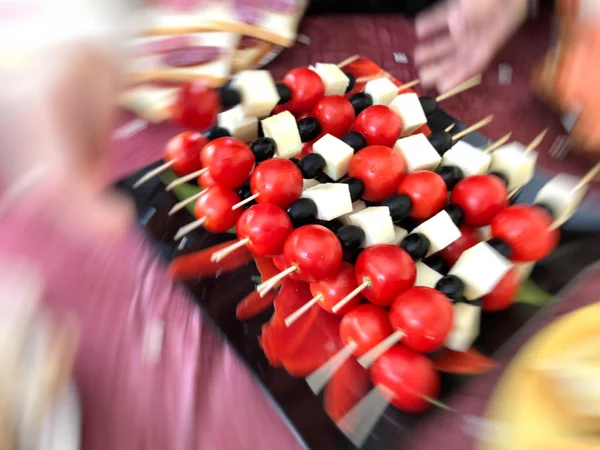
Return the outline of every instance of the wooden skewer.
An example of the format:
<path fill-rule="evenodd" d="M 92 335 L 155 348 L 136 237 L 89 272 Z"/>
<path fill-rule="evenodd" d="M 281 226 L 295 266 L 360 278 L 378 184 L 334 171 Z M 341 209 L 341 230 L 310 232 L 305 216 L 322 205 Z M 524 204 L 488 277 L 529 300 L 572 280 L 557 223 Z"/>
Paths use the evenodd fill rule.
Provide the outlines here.
<path fill-rule="evenodd" d="M 296 265 L 292 265 L 286 269 L 278 274 L 272 277 L 268 280 L 264 282 L 257 287 L 257 291 L 262 298 L 282 280 L 289 275 L 299 269 Z"/>
<path fill-rule="evenodd" d="M 509 132 L 497 141 L 492 144 L 485 149 L 483 153 L 489 153 L 495 150 L 505 144 L 510 138 L 513 132 Z"/>
<path fill-rule="evenodd" d="M 365 281 L 345 297 L 341 300 L 335 305 L 333 306 L 332 310 L 335 314 L 357 295 L 365 289 L 371 286 L 370 280 L 365 280 Z"/>
<path fill-rule="evenodd" d="M 358 347 L 358 346 L 355 342 L 351 341 L 325 363 L 309 375 L 306 380 L 313 393 L 319 394 L 331 378 L 340 367 L 352 354 Z"/>
<path fill-rule="evenodd" d="M 346 66 L 359 59 L 360 57 L 361 56 L 357 54 L 348 58 L 337 64 L 338 68 L 342 68 Z"/>
<path fill-rule="evenodd" d="M 208 191 L 207 189 L 204 190 L 184 200 L 179 202 L 172 207 L 168 214 L 170 216 L 185 208 L 187 205 L 197 200 L 197 199 Z"/>
<path fill-rule="evenodd" d="M 291 326 L 294 322 L 309 310 L 323 298 L 321 294 L 319 294 L 306 303 L 301 307 L 291 314 L 285 319 L 285 324 L 287 327 Z"/>
<path fill-rule="evenodd" d="M 493 115 L 490 115 L 464 130 L 463 130 L 455 135 L 452 136 L 453 141 L 456 141 L 469 134 L 485 126 L 490 123 L 493 119 Z"/>
<path fill-rule="evenodd" d="M 135 189 L 142 185 L 151 179 L 165 171 L 171 167 L 177 161 L 174 159 L 167 162 L 148 172 L 137 181 L 133 186 L 134 190 Z"/>
<path fill-rule="evenodd" d="M 592 181 L 593 181 L 600 171 L 600 162 L 599 162 L 591 169 L 587 173 L 578 183 L 572 190 L 571 193 L 575 193 L 581 189 Z"/>
<path fill-rule="evenodd" d="M 436 101 L 440 102 L 465 91 L 480 84 L 481 84 L 482 79 L 481 75 L 478 75 L 448 91 L 436 97 Z"/>
<path fill-rule="evenodd" d="M 192 231 L 200 227 L 205 223 L 207 217 L 203 217 L 191 223 L 180 228 L 174 238 L 175 241 L 177 241 Z"/>
<path fill-rule="evenodd" d="M 456 123 L 452 123 L 452 124 L 444 129 L 445 132 L 450 132 L 456 125 Z"/>
<path fill-rule="evenodd" d="M 515 188 L 514 190 L 510 192 L 507 198 L 510 199 L 516 195 L 520 188 Z"/>
<path fill-rule="evenodd" d="M 402 85 L 398 88 L 398 92 L 411 88 L 421 83 L 419 79 L 415 79 Z"/>
<path fill-rule="evenodd" d="M 528 153 L 532 151 L 538 147 L 544 138 L 548 131 L 548 128 L 545 128 L 539 135 L 534 138 L 530 144 L 526 147 L 525 152 L 526 153 Z"/>
<path fill-rule="evenodd" d="M 378 74 L 370 76 L 361 77 L 357 78 L 355 82 L 358 83 L 364 83 L 378 79 L 382 78 L 386 78 L 390 76 L 389 72 L 383 71 L 382 71 L 378 73 Z"/>
<path fill-rule="evenodd" d="M 259 197 L 259 195 L 261 194 L 257 193 L 249 197 L 232 206 L 232 210 L 235 210 L 241 207 Z"/>
<path fill-rule="evenodd" d="M 236 242 L 218 251 L 214 252 L 211 256 L 211 262 L 219 262 L 230 254 L 243 247 L 247 245 L 250 240 L 251 239 L 247 237 Z"/>
<path fill-rule="evenodd" d="M 176 187 L 186 183 L 189 181 L 198 177 L 204 173 L 208 171 L 208 168 L 204 168 L 202 169 L 184 176 L 177 179 L 172 182 L 166 187 L 166 191 L 170 191 Z"/>
<path fill-rule="evenodd" d="M 390 335 L 366 353 L 361 356 L 357 361 L 358 361 L 360 365 L 367 369 L 384 353 L 396 344 L 405 336 L 405 332 L 402 330 L 397 330 Z"/>

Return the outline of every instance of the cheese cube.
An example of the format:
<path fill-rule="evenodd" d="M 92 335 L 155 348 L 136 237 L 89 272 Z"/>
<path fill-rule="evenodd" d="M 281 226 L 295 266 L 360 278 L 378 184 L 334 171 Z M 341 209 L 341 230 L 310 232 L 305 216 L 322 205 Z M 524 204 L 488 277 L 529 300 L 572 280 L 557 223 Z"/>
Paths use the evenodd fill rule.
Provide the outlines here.
<path fill-rule="evenodd" d="M 462 302 L 454 305 L 453 323 L 453 327 L 445 342 L 445 347 L 458 352 L 465 352 L 469 350 L 480 333 L 481 307 Z"/>
<path fill-rule="evenodd" d="M 394 150 L 401 154 L 406 163 L 408 172 L 412 172 L 420 170 L 426 170 L 433 171 L 441 163 L 442 158 L 423 133 L 418 134 L 399 139 L 394 146 Z"/>
<path fill-rule="evenodd" d="M 535 264 L 535 262 L 529 262 L 525 263 L 515 263 L 514 266 L 514 270 L 515 270 L 517 274 L 519 279 L 522 281 L 526 280 L 530 276 L 532 271 L 533 271 Z"/>
<path fill-rule="evenodd" d="M 317 180 L 313 179 L 303 179 L 303 191 L 311 188 L 316 186 L 320 184 Z"/>
<path fill-rule="evenodd" d="M 232 81 L 232 87 L 236 88 L 240 92 L 241 102 L 245 117 L 265 117 L 269 116 L 280 99 L 275 83 L 269 71 L 263 70 L 247 70 L 238 73 Z"/>
<path fill-rule="evenodd" d="M 302 192 L 301 198 L 308 198 L 314 201 L 318 209 L 317 219 L 327 221 L 333 220 L 352 211 L 352 205 L 349 186 L 344 183 L 324 183 L 308 189 Z"/>
<path fill-rule="evenodd" d="M 464 251 L 450 271 L 449 274 L 459 277 L 465 285 L 465 297 L 469 300 L 475 300 L 491 292 L 498 283 L 508 271 L 512 268 L 513 264 L 501 255 L 485 242 L 481 242 L 465 251 Z"/>
<path fill-rule="evenodd" d="M 367 208 L 366 204 L 361 200 L 357 200 L 357 201 L 353 203 L 353 208 L 351 212 L 342 216 L 338 217 L 344 225 L 349 225 L 349 217 L 353 214 L 361 211 Z"/>
<path fill-rule="evenodd" d="M 402 136 L 408 136 L 427 123 L 427 119 L 421 105 L 417 94 L 413 93 L 407 93 L 396 96 L 389 106 L 393 110 L 399 115 L 402 120 L 403 124 Z"/>
<path fill-rule="evenodd" d="M 225 128 L 230 132 L 232 136 L 244 142 L 248 142 L 257 138 L 258 136 L 258 121 L 256 117 L 245 117 L 241 104 L 237 106 L 226 111 L 219 113 L 217 117 L 218 126 Z"/>
<path fill-rule="evenodd" d="M 394 225 L 394 229 L 395 233 L 394 239 L 390 243 L 394 245 L 399 245 L 404 239 L 408 234 L 408 231 L 398 226 Z"/>
<path fill-rule="evenodd" d="M 491 156 L 480 149 L 469 144 L 463 141 L 459 141 L 454 144 L 452 148 L 443 155 L 442 164 L 443 166 L 451 165 L 459 167 L 463 171 L 464 177 L 487 173 L 491 162 Z"/>
<path fill-rule="evenodd" d="M 382 77 L 374 80 L 368 81 L 365 86 L 364 93 L 368 94 L 372 97 L 373 105 L 383 105 L 388 106 L 396 96 L 398 92 L 398 87 L 386 77 Z"/>
<path fill-rule="evenodd" d="M 573 192 L 573 190 L 579 182 L 579 178 L 564 174 L 558 174 L 542 187 L 535 198 L 535 203 L 542 203 L 548 205 L 553 211 L 555 215 L 555 221 L 558 227 L 566 222 L 576 211 L 583 199 L 587 190 L 587 185 Z"/>
<path fill-rule="evenodd" d="M 365 233 L 365 239 L 362 245 L 363 249 L 376 244 L 389 243 L 395 238 L 395 232 L 393 223 L 390 214 L 389 208 L 384 206 L 378 207 L 369 207 L 359 212 L 352 214 L 348 219 L 349 225 L 354 225 L 360 227 Z"/>
<path fill-rule="evenodd" d="M 302 144 L 295 117 L 287 110 L 276 115 L 266 118 L 261 121 L 264 136 L 271 138 L 276 142 L 277 148 L 276 152 L 274 156 L 288 159 L 297 156 L 302 150 Z"/>
<path fill-rule="evenodd" d="M 354 154 L 354 150 L 349 145 L 337 138 L 327 133 L 313 144 L 313 153 L 319 154 L 325 159 L 326 165 L 323 172 L 333 180 L 336 181 L 346 175 L 349 169 L 350 161 Z"/>
<path fill-rule="evenodd" d="M 527 184 L 532 178 L 534 174 L 537 158 L 537 153 L 533 151 L 525 154 L 525 146 L 517 142 L 513 142 L 499 148 L 492 153 L 489 171 L 502 173 L 508 180 L 508 190 L 511 191 Z"/>
<path fill-rule="evenodd" d="M 416 276 L 415 286 L 422 286 L 426 287 L 435 288 L 437 282 L 444 276 L 439 273 L 421 261 L 416 263 L 417 278 Z"/>
<path fill-rule="evenodd" d="M 427 256 L 429 256 L 443 249 L 461 237 L 461 233 L 457 226 L 452 221 L 450 217 L 446 211 L 441 211 L 434 216 L 413 229 L 412 233 L 419 233 L 427 237 L 430 243 L 430 247 Z"/>
<path fill-rule="evenodd" d="M 125 91 L 119 97 L 118 101 L 119 105 L 154 123 L 162 122 L 169 119 L 172 105 L 175 103 L 179 89 L 171 87 L 161 87 L 146 85 L 142 85 Z"/>
<path fill-rule="evenodd" d="M 313 69 L 321 78 L 325 87 L 325 95 L 344 95 L 349 85 L 350 81 L 346 75 L 336 64 L 322 63 L 316 63 Z"/>

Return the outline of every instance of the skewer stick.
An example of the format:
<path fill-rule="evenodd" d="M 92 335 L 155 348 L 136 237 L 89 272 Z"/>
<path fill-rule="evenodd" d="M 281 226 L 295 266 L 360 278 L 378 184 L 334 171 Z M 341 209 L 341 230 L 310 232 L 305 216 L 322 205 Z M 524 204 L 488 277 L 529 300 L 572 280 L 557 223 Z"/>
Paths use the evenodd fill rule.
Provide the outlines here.
<path fill-rule="evenodd" d="M 539 135 L 535 137 L 532 141 L 526 148 L 524 152 L 524 153 L 528 153 L 532 151 L 539 146 L 542 141 L 547 133 L 549 128 L 545 128 Z"/>
<path fill-rule="evenodd" d="M 471 126 L 452 136 L 453 141 L 456 141 L 469 134 L 473 132 L 482 128 L 488 124 L 493 121 L 493 115 L 490 115 Z"/>
<path fill-rule="evenodd" d="M 207 171 L 208 171 L 208 168 L 204 168 L 202 169 L 184 176 L 177 179 L 172 182 L 166 187 L 166 191 L 170 191 L 176 187 L 186 183 L 189 181 L 198 177 Z"/>
<path fill-rule="evenodd" d="M 419 79 L 415 79 L 402 85 L 398 88 L 398 93 L 402 91 L 413 87 L 421 83 Z"/>
<path fill-rule="evenodd" d="M 452 123 L 451 125 L 444 129 L 445 132 L 449 132 L 455 127 L 456 123 Z"/>
<path fill-rule="evenodd" d="M 264 282 L 257 287 L 257 291 L 262 298 L 282 280 L 289 275 L 299 269 L 296 265 L 292 265 L 286 269 L 278 274 L 272 277 L 268 280 Z"/>
<path fill-rule="evenodd" d="M 214 252 L 211 256 L 211 262 L 219 262 L 230 254 L 234 252 L 238 249 L 243 247 L 247 245 L 250 240 L 251 239 L 247 237 L 236 242 L 218 251 Z"/>
<path fill-rule="evenodd" d="M 367 369 L 382 355 L 388 350 L 396 344 L 405 336 L 405 332 L 402 330 L 397 330 L 390 335 L 366 353 L 357 359 L 360 365 Z"/>
<path fill-rule="evenodd" d="M 356 83 L 364 83 L 378 79 L 382 78 L 386 78 L 390 76 L 388 72 L 384 71 L 382 71 L 378 73 L 378 74 L 370 76 L 360 77 L 355 80 Z"/>
<path fill-rule="evenodd" d="M 594 179 L 600 172 L 600 162 L 599 162 L 591 169 L 587 173 L 578 183 L 572 190 L 571 193 L 575 193 L 594 180 Z"/>
<path fill-rule="evenodd" d="M 156 176 L 160 174 L 170 168 L 176 162 L 176 158 L 172 160 L 167 162 L 148 172 L 137 181 L 133 186 L 134 190 L 140 186 Z"/>
<path fill-rule="evenodd" d="M 261 194 L 257 193 L 249 197 L 232 206 L 232 210 L 235 210 L 241 207 L 259 197 L 259 195 Z"/>
<path fill-rule="evenodd" d="M 485 149 L 483 153 L 489 153 L 495 150 L 505 144 L 510 138 L 513 132 L 509 132 L 497 141 L 492 144 Z"/>
<path fill-rule="evenodd" d="M 516 195 L 520 188 L 519 186 L 517 189 L 516 187 L 513 191 L 512 190 L 509 194 L 507 198 L 510 199 Z"/>
<path fill-rule="evenodd" d="M 207 218 L 203 217 L 191 223 L 180 228 L 174 238 L 175 241 L 177 241 L 192 231 L 200 227 L 205 223 L 206 219 Z"/>
<path fill-rule="evenodd" d="M 346 66 L 359 59 L 360 57 L 361 56 L 357 54 L 348 58 L 337 64 L 338 68 L 342 68 Z"/>
<path fill-rule="evenodd" d="M 481 75 L 477 75 L 452 89 L 436 97 L 436 101 L 440 102 L 465 91 L 480 84 L 481 84 L 482 79 Z"/>
<path fill-rule="evenodd" d="M 332 312 L 336 313 L 361 292 L 365 289 L 371 286 L 370 280 L 365 280 L 364 282 L 351 292 L 345 297 L 333 306 Z"/>
<path fill-rule="evenodd" d="M 309 375 L 306 379 L 307 383 L 314 394 L 319 394 L 334 374 L 340 367 L 352 354 L 356 350 L 358 346 L 355 342 L 351 341 L 330 359 L 325 363 Z"/>
<path fill-rule="evenodd" d="M 291 326 L 294 322 L 309 310 L 320 300 L 322 299 L 322 295 L 319 294 L 306 303 L 301 307 L 291 314 L 285 319 L 285 324 L 287 327 Z"/>
<path fill-rule="evenodd" d="M 201 196 L 209 190 L 205 189 L 200 192 L 184 200 L 179 202 L 172 207 L 168 214 L 170 216 L 183 209 L 189 204 L 195 201 Z"/>

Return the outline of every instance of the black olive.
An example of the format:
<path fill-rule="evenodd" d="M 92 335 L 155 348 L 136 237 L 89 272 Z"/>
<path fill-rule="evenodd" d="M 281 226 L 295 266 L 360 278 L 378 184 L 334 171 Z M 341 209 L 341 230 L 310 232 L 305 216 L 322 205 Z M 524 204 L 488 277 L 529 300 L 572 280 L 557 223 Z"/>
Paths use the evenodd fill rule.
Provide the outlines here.
<path fill-rule="evenodd" d="M 290 101 L 292 94 L 291 89 L 286 85 L 282 83 L 277 83 L 276 86 L 277 91 L 280 98 L 278 104 L 284 104 Z"/>
<path fill-rule="evenodd" d="M 517 203 L 521 194 L 522 194 L 523 190 L 520 188 L 518 188 L 513 194 L 511 191 L 510 195 L 511 195 L 509 199 L 508 200 L 509 205 L 512 205 Z"/>
<path fill-rule="evenodd" d="M 463 281 L 459 278 L 453 275 L 447 275 L 442 278 L 436 283 L 435 288 L 436 289 L 447 296 L 453 303 L 461 300 L 464 296 L 464 292 L 465 286 Z"/>
<path fill-rule="evenodd" d="M 364 231 L 359 227 L 351 225 L 346 225 L 339 228 L 336 232 L 336 234 L 341 243 L 344 250 L 354 250 L 359 249 L 365 237 Z"/>
<path fill-rule="evenodd" d="M 438 166 L 436 169 L 436 173 L 438 173 L 444 181 L 449 192 L 455 187 L 458 182 L 464 178 L 463 170 L 458 167 L 451 165 L 447 165 L 445 166 Z"/>
<path fill-rule="evenodd" d="M 401 241 L 400 247 L 406 251 L 415 261 L 423 259 L 426 256 L 430 246 L 430 242 L 427 237 L 420 233 L 414 233 L 406 236 L 402 242 Z"/>
<path fill-rule="evenodd" d="M 307 198 L 301 198 L 293 203 L 288 207 L 287 212 L 295 228 L 305 225 L 310 224 L 314 222 L 318 212 L 315 202 Z"/>
<path fill-rule="evenodd" d="M 227 137 L 231 135 L 228 130 L 222 127 L 216 126 L 208 130 L 206 134 L 206 138 L 210 141 L 223 137 Z"/>
<path fill-rule="evenodd" d="M 441 275 L 445 275 L 449 272 L 450 268 L 449 263 L 445 259 L 438 255 L 433 255 L 424 259 L 423 262 L 432 269 L 441 274 Z"/>
<path fill-rule="evenodd" d="M 556 215 L 552 207 L 549 205 L 545 203 L 535 203 L 532 205 L 542 209 L 546 212 L 551 216 L 553 220 L 556 218 Z"/>
<path fill-rule="evenodd" d="M 226 110 L 234 107 L 241 102 L 241 97 L 240 93 L 236 89 L 231 86 L 231 81 L 229 81 L 220 88 L 220 95 L 221 103 L 223 110 Z"/>
<path fill-rule="evenodd" d="M 260 119 L 258 122 L 258 137 L 264 137 L 264 131 L 262 126 L 262 122 Z"/>
<path fill-rule="evenodd" d="M 320 183 L 324 184 L 328 183 L 332 183 L 335 181 L 333 180 L 323 172 L 320 172 L 316 178 L 314 179 L 316 180 Z"/>
<path fill-rule="evenodd" d="M 370 94 L 363 93 L 359 93 L 352 95 L 349 99 L 352 105 L 357 116 L 364 110 L 369 107 L 373 105 L 373 100 Z"/>
<path fill-rule="evenodd" d="M 506 258 L 510 259 L 512 252 L 511 248 L 508 243 L 501 239 L 497 238 L 492 238 L 486 242 L 500 254 Z"/>
<path fill-rule="evenodd" d="M 391 217 L 394 222 L 402 220 L 409 216 L 412 208 L 412 201 L 410 197 L 404 194 L 397 194 L 389 197 L 384 200 L 381 204 L 381 206 L 386 206 L 389 208 Z"/>
<path fill-rule="evenodd" d="M 320 154 L 314 153 L 310 153 L 300 159 L 297 164 L 302 174 L 304 179 L 313 179 L 318 176 L 321 171 L 325 168 L 326 164 L 325 160 Z"/>
<path fill-rule="evenodd" d="M 436 99 L 433 97 L 423 96 L 419 98 L 423 111 L 428 118 L 430 116 L 437 111 L 438 107 L 438 103 Z"/>
<path fill-rule="evenodd" d="M 454 224 L 458 227 L 462 225 L 464 221 L 465 215 L 464 211 L 461 206 L 454 204 L 448 204 L 444 209 L 451 219 Z"/>
<path fill-rule="evenodd" d="M 343 136 L 341 140 L 351 147 L 352 147 L 355 153 L 367 146 L 367 142 L 364 136 L 360 132 L 352 131 Z"/>
<path fill-rule="evenodd" d="M 337 219 L 334 219 L 329 221 L 317 220 L 316 223 L 330 230 L 335 233 L 341 228 L 345 225 L 344 224 L 341 220 Z"/>
<path fill-rule="evenodd" d="M 444 131 L 439 132 L 435 132 L 431 134 L 428 138 L 429 141 L 439 154 L 442 155 L 452 147 L 453 143 L 452 135 Z"/>
<path fill-rule="evenodd" d="M 354 75 L 350 73 L 346 72 L 344 72 L 349 81 L 348 87 L 346 88 L 345 92 L 346 94 L 350 92 L 354 89 L 356 81 L 356 79 Z"/>
<path fill-rule="evenodd" d="M 468 304 L 476 307 L 482 308 L 483 306 L 483 301 L 481 298 L 473 300 L 469 301 L 468 300 Z M 466 299 L 465 300 L 466 302 Z"/>
<path fill-rule="evenodd" d="M 395 224 L 396 225 L 410 232 L 414 229 L 417 225 L 414 219 L 413 219 L 409 217 L 406 218 L 396 222 L 394 222 Z"/>
<path fill-rule="evenodd" d="M 273 157 L 275 153 L 277 148 L 276 143 L 273 139 L 266 137 L 261 137 L 250 143 L 250 147 L 255 157 L 256 162 L 259 163 L 269 159 Z"/>
<path fill-rule="evenodd" d="M 252 195 L 249 182 L 245 182 L 241 187 L 239 187 L 237 192 L 241 200 L 245 200 L 246 199 Z M 258 203 L 254 200 L 252 200 L 252 201 L 243 205 L 243 208 L 246 209 Z"/>
<path fill-rule="evenodd" d="M 353 203 L 360 199 L 364 192 L 365 186 L 363 181 L 357 178 L 347 178 L 341 181 L 341 183 L 348 184 L 350 192 L 351 200 Z"/>
<path fill-rule="evenodd" d="M 298 121 L 297 125 L 302 142 L 309 142 L 317 138 L 321 132 L 322 128 L 320 122 L 316 118 L 312 117 L 306 117 Z"/>
<path fill-rule="evenodd" d="M 494 171 L 495 172 L 490 172 L 490 175 L 493 175 L 500 179 L 507 187 L 509 183 L 508 177 L 504 174 L 500 172 Z"/>

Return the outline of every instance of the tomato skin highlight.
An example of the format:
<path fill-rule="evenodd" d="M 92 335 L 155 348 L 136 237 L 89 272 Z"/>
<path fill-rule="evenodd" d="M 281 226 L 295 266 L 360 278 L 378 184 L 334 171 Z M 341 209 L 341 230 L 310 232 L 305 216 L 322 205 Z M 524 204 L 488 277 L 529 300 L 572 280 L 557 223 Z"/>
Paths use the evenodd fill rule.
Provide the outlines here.
<path fill-rule="evenodd" d="M 412 203 L 412 207 L 410 217 L 421 220 L 424 220 L 432 217 L 440 211 L 446 204 L 448 194 L 446 185 L 442 178 L 435 172 L 427 171 L 416 171 L 406 175 L 398 187 L 398 194 L 404 194 L 410 196 Z"/>
<path fill-rule="evenodd" d="M 167 143 L 164 150 L 164 158 L 166 162 L 175 161 L 170 168 L 179 176 L 183 176 L 198 171 L 203 167 L 201 163 L 200 156 L 201 150 L 209 141 L 199 133 L 191 131 L 185 131 L 171 138 Z"/>
<path fill-rule="evenodd" d="M 241 200 L 238 194 L 233 191 L 222 188 L 218 186 L 209 189 L 203 195 L 198 198 L 194 208 L 194 214 L 197 219 L 206 218 L 203 226 L 206 230 L 215 233 L 224 233 L 234 226 L 242 212 L 240 208 L 234 210 L 230 209 Z"/>
<path fill-rule="evenodd" d="M 220 108 L 220 98 L 216 91 L 207 86 L 205 82 L 200 80 L 184 84 L 180 89 L 171 110 L 173 120 L 178 123 L 188 128 L 201 129 L 206 129 L 215 122 Z"/>
<path fill-rule="evenodd" d="M 508 193 L 504 184 L 498 177 L 491 175 L 475 175 L 459 181 L 452 191 L 450 202 L 459 205 L 463 210 L 465 214 L 465 224 L 472 227 L 482 227 L 490 224 L 495 215 L 505 208 L 508 202 L 507 197 Z"/>
<path fill-rule="evenodd" d="M 241 239 L 249 238 L 250 239 L 246 245 L 255 255 L 262 256 L 274 256 L 281 253 L 286 239 L 293 230 L 292 224 L 287 213 L 277 206 L 269 203 L 262 203 L 253 206 L 242 213 L 237 222 L 236 228 L 237 236 Z"/>
<path fill-rule="evenodd" d="M 227 189 L 233 189 L 238 187 L 244 183 L 250 175 L 254 167 L 255 161 L 254 155 L 248 146 L 237 139 L 229 137 L 223 137 L 214 140 L 209 143 L 207 153 L 212 153 L 212 157 L 210 158 L 209 173 L 216 184 Z M 211 146 L 214 150 L 210 150 Z"/>
<path fill-rule="evenodd" d="M 293 115 L 299 115 L 311 111 L 319 100 L 325 95 L 325 88 L 323 82 L 317 73 L 307 68 L 295 68 L 288 72 L 283 79 L 283 83 L 289 87 L 292 95 L 290 101 L 284 105 L 281 105 L 283 109 L 290 111 Z"/>
<path fill-rule="evenodd" d="M 367 141 L 368 145 L 380 145 L 389 147 L 393 147 L 396 142 L 401 136 L 403 125 L 401 118 L 392 110 L 388 107 L 383 105 L 374 105 L 367 108 L 357 116 L 353 126 L 353 130 L 362 133 Z"/>
<path fill-rule="evenodd" d="M 377 145 L 366 147 L 352 157 L 349 169 L 349 176 L 361 179 L 365 185 L 365 189 L 362 198 L 368 201 L 380 202 L 391 195 L 395 194 L 406 172 L 406 165 L 401 155 L 388 147 Z"/>
<path fill-rule="evenodd" d="M 319 295 L 323 298 L 318 299 L 318 304 L 326 311 L 334 314 L 343 315 L 361 302 L 362 296 L 358 295 L 351 300 L 338 311 L 335 313 L 331 310 L 336 304 L 349 294 L 357 287 L 356 280 L 354 273 L 354 266 L 346 262 L 342 262 L 339 271 L 333 276 L 318 282 L 311 283 L 310 288 L 311 292 L 314 297 Z"/>
<path fill-rule="evenodd" d="M 330 134 L 338 138 L 340 138 L 351 130 L 353 124 L 355 119 L 354 110 L 349 100 L 342 96 L 338 95 L 331 95 L 324 97 L 317 102 L 312 112 L 312 116 L 318 120 L 322 128 L 322 134 Z"/>
<path fill-rule="evenodd" d="M 250 187 L 253 194 L 260 194 L 256 201 L 259 203 L 272 203 L 285 210 L 289 205 L 300 198 L 303 186 L 303 179 L 301 171 L 292 161 L 281 158 L 273 158 L 259 164 L 255 169 L 250 178 Z"/>
<path fill-rule="evenodd" d="M 367 303 L 356 307 L 344 315 L 340 324 L 340 335 L 344 344 L 347 345 L 352 341 L 357 345 L 357 349 L 353 353 L 354 356 L 359 357 L 390 335 L 393 331 L 387 311 L 383 308 Z"/>

